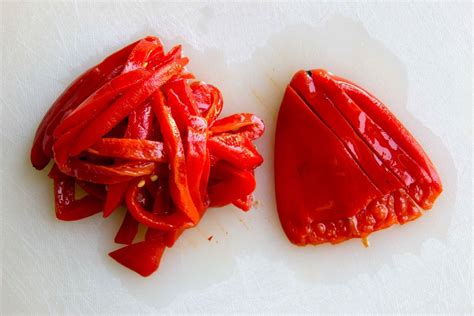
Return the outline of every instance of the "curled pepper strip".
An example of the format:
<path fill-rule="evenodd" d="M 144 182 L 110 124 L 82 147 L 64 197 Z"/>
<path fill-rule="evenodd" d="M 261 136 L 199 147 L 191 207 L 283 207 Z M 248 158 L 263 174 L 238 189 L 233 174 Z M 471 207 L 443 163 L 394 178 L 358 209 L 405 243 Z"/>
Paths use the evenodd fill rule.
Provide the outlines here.
<path fill-rule="evenodd" d="M 209 206 L 221 206 L 232 204 L 246 211 L 251 207 L 255 185 L 254 169 L 264 161 L 251 142 L 264 132 L 263 122 L 250 113 L 236 114 L 223 119 L 217 119 L 223 108 L 222 95 L 216 87 L 199 81 L 192 81 L 195 77 L 185 69 L 188 59 L 182 56 L 182 46 L 176 46 L 166 53 L 159 38 L 149 36 L 128 46 L 112 55 L 77 79 L 55 103 L 38 128 L 31 154 L 31 160 L 35 168 L 42 169 L 52 157 L 55 162 L 49 176 L 54 180 L 56 215 L 60 220 L 77 220 L 103 211 L 103 216 L 107 217 L 120 205 L 126 206 L 127 210 L 114 242 L 127 245 L 109 254 L 112 258 L 145 277 L 158 268 L 165 247 L 172 247 L 181 234 L 198 223 Z M 136 240 L 140 224 L 147 228 L 143 241 Z M 87 194 L 76 200 L 76 184 Z"/>
<path fill-rule="evenodd" d="M 159 91 L 153 95 L 152 102 L 153 108 L 157 116 L 166 146 L 165 149 L 169 158 L 171 176 L 170 187 L 171 195 L 176 206 L 181 211 L 195 224 L 199 221 L 199 215 L 195 205 L 192 199 L 189 191 L 184 150 L 179 131 L 175 121 L 171 114 L 171 109 L 166 105 L 163 93 Z"/>
<path fill-rule="evenodd" d="M 158 162 L 166 162 L 166 157 L 163 148 L 163 143 L 159 142 L 141 139 L 111 138 L 102 138 L 86 151 L 96 155 L 119 158 L 131 160 L 140 160 Z"/>
<path fill-rule="evenodd" d="M 151 228 L 167 231 L 175 230 L 181 227 L 186 228 L 192 227 L 195 224 L 190 220 L 186 214 L 178 210 L 169 215 L 160 215 L 149 212 L 141 206 L 137 198 L 138 193 L 140 188 L 138 186 L 139 181 L 135 181 L 130 184 L 126 194 L 126 204 L 128 209 L 134 218 L 141 223 Z"/>

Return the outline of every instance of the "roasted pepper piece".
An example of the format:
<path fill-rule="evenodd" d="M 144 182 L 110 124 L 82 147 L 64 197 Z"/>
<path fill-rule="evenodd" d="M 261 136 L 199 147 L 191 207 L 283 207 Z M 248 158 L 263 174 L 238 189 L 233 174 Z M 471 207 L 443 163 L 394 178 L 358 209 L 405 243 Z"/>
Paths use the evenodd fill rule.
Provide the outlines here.
<path fill-rule="evenodd" d="M 121 264 L 141 275 L 145 277 L 150 275 L 158 269 L 165 246 L 160 243 L 152 241 L 143 241 L 135 244 L 129 245 L 109 253 L 112 258 Z"/>
<path fill-rule="evenodd" d="M 134 42 L 106 58 L 99 64 L 86 71 L 73 82 L 61 95 L 54 103 L 43 118 L 36 132 L 31 152 L 31 162 L 36 169 L 43 169 L 49 162 L 52 156 L 53 134 L 54 130 L 61 121 L 65 113 L 75 109 L 78 105 L 104 83 L 116 76 L 123 69 L 126 59 L 137 42 Z"/>
<path fill-rule="evenodd" d="M 192 227 L 194 224 L 185 213 L 178 210 L 174 211 L 170 214 L 163 215 L 150 212 L 141 206 L 137 198 L 140 189 L 138 185 L 141 180 L 130 182 L 126 195 L 126 204 L 128 209 L 134 218 L 139 222 L 151 228 L 166 231 L 176 230 L 181 227 L 186 228 Z"/>
<path fill-rule="evenodd" d="M 237 200 L 250 194 L 255 188 L 256 184 L 254 176 L 252 172 L 244 170 L 240 170 L 225 162 L 219 162 L 211 168 L 210 182 L 208 190 L 210 202 L 210 206 L 223 206 L 232 203 Z"/>
<path fill-rule="evenodd" d="M 143 102 L 154 92 L 169 79 L 183 68 L 188 62 L 187 58 L 182 58 L 164 65 L 155 72 L 150 78 L 145 81 L 136 89 L 128 92 L 121 97 L 100 114 L 92 121 L 88 125 L 82 132 L 71 147 L 70 152 L 70 156 L 75 156 L 92 145 L 113 128 L 116 124 L 122 120 L 139 105 Z"/>
<path fill-rule="evenodd" d="M 131 245 L 138 231 L 138 228 L 139 222 L 127 211 L 125 215 L 122 223 L 114 239 L 115 243 Z"/>
<path fill-rule="evenodd" d="M 180 134 L 176 123 L 171 114 L 171 110 L 166 103 L 163 93 L 158 91 L 153 95 L 152 102 L 153 108 L 158 120 L 165 143 L 165 150 L 167 154 L 170 166 L 170 192 L 176 207 L 182 212 L 195 224 L 199 221 L 199 214 L 193 201 L 189 190 L 184 149 Z"/>
<path fill-rule="evenodd" d="M 396 223 L 404 223 L 417 218 L 422 214 L 420 208 L 428 209 L 441 190 L 439 177 L 425 153 L 382 103 L 357 86 L 322 70 L 316 70 L 308 72 L 301 71 L 296 74 L 287 88 L 278 117 L 275 148 L 275 181 L 278 211 L 283 228 L 290 241 L 298 245 L 315 244 L 326 242 L 336 243 L 355 237 L 365 237 L 374 231 L 386 228 Z"/>
<path fill-rule="evenodd" d="M 248 169 L 252 169 L 257 167 L 263 162 L 263 158 L 249 139 L 241 134 L 221 134 L 210 137 L 209 140 L 208 145 L 211 152 L 218 160 L 224 160 L 239 168 Z"/>

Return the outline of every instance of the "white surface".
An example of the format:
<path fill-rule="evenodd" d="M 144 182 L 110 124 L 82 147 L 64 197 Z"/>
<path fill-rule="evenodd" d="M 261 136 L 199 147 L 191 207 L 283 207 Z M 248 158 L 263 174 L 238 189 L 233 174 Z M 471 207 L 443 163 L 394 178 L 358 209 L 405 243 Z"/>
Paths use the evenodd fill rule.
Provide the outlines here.
<path fill-rule="evenodd" d="M 82 314 L 175 312 L 345 312 L 374 313 L 437 312 L 472 313 L 472 220 L 471 175 L 472 39 L 471 4 L 320 4 L 195 4 L 135 3 L 95 4 L 81 2 L 64 4 L 2 3 L 1 135 L 2 143 L 1 213 L 2 223 L 2 313 L 65 313 Z M 174 43 L 184 43 L 186 53 L 191 59 L 190 69 L 200 78 L 220 86 L 225 99 L 225 113 L 251 110 L 266 120 L 267 132 L 258 144 L 267 161 L 258 171 L 257 207 L 247 214 L 230 207 L 209 211 L 199 228 L 189 232 L 164 256 L 159 272 L 145 280 L 112 261 L 106 254 L 115 248 L 113 237 L 120 222 L 121 213 L 105 221 L 98 216 L 76 223 L 57 222 L 53 216 L 52 187 L 44 172 L 37 172 L 29 165 L 28 154 L 36 126 L 49 106 L 66 85 L 81 72 L 124 44 L 148 34 L 161 36 L 168 48 Z M 321 67 L 360 83 L 386 102 L 420 141 L 440 171 L 446 189 L 433 210 L 414 223 L 380 232 L 370 237 L 371 247 L 365 250 L 357 240 L 338 245 L 298 248 L 289 244 L 280 228 L 274 205 L 272 148 L 276 114 L 286 84 L 297 69 Z"/>

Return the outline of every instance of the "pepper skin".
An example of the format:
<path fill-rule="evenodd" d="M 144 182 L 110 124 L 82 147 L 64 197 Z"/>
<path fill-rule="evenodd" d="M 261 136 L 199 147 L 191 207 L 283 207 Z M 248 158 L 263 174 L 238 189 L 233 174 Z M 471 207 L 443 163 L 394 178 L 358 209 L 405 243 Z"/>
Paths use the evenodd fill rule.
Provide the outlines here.
<path fill-rule="evenodd" d="M 277 206 L 281 224 L 289 240 L 296 245 L 317 244 L 326 242 L 337 243 L 352 238 L 363 238 L 375 231 L 389 227 L 395 223 L 403 224 L 422 215 L 422 210 L 428 210 L 442 190 L 442 186 L 434 166 L 413 137 L 379 100 L 355 84 L 319 69 L 310 71 L 300 71 L 296 73 L 286 90 L 278 116 L 275 149 L 275 182 Z"/>

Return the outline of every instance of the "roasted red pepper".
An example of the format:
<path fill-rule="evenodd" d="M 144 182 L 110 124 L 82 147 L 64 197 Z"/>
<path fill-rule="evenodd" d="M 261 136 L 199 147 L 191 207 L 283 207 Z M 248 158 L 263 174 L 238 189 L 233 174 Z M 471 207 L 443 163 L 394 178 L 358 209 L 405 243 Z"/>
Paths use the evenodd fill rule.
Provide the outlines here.
<path fill-rule="evenodd" d="M 275 150 L 275 182 L 278 211 L 283 228 L 290 241 L 298 245 L 317 244 L 327 242 L 336 243 L 355 237 L 364 238 L 374 231 L 386 228 L 396 223 L 402 224 L 417 218 L 422 214 L 421 209 L 428 210 L 442 190 L 438 174 L 421 147 L 401 124 L 380 101 L 361 88 L 346 80 L 335 76 L 323 70 L 306 71 L 296 73 L 287 89 L 278 115 Z"/>
<path fill-rule="evenodd" d="M 263 134 L 263 122 L 252 114 L 237 114 L 218 120 L 223 105 L 222 96 L 216 87 L 197 81 L 189 82 L 195 77 L 184 69 L 189 59 L 182 56 L 181 47 L 177 46 L 165 53 L 159 38 L 147 37 L 112 55 L 77 79 L 55 103 L 38 128 L 31 153 L 32 164 L 38 169 L 44 168 L 52 157 L 55 163 L 49 175 L 54 180 L 56 215 L 60 220 L 77 220 L 103 211 L 103 216 L 108 217 L 120 204 L 128 207 L 114 242 L 128 245 L 109 254 L 116 261 L 144 276 L 151 275 L 158 267 L 165 247 L 171 247 L 184 231 L 198 224 L 209 205 L 222 206 L 232 203 L 245 211 L 250 208 L 255 187 L 254 169 L 264 161 L 251 142 Z M 148 229 L 143 241 L 135 241 L 140 224 Z M 76 182 L 87 194 L 79 200 L 75 198 Z"/>

